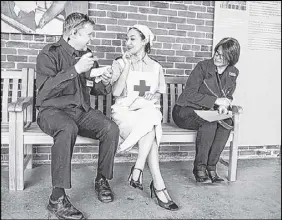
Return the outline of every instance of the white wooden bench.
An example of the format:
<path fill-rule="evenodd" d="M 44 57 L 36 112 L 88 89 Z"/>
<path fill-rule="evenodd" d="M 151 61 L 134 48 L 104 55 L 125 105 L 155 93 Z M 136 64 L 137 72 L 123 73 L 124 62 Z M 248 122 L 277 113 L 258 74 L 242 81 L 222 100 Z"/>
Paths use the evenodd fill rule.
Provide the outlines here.
<path fill-rule="evenodd" d="M 1 127 L 2 132 L 1 137 L 3 144 L 9 144 L 9 190 L 24 190 L 24 169 L 32 167 L 32 145 L 53 145 L 53 138 L 47 135 L 41 131 L 36 122 L 31 122 L 34 105 L 33 91 L 34 85 L 34 70 L 30 69 L 25 69 L 22 71 L 14 72 L 11 75 L 8 71 L 1 74 L 4 81 L 2 102 L 2 111 L 6 106 L 5 112 L 9 111 L 9 120 L 7 115 L 2 118 Z M 166 77 L 167 93 L 162 96 L 161 101 L 163 116 L 163 134 L 161 142 L 186 143 L 195 143 L 196 131 L 178 128 L 174 123 L 171 116 L 172 109 L 178 96 L 180 95 L 186 83 L 187 77 Z M 224 165 L 228 166 L 228 181 L 235 181 L 236 177 L 238 148 L 238 138 L 239 120 L 240 108 L 234 108 L 235 112 L 234 117 L 235 126 L 226 145 L 230 145 L 229 162 L 220 160 Z M 105 114 L 109 116 L 111 111 L 111 106 L 114 101 L 112 95 L 108 95 L 95 97 L 91 95 L 91 106 L 101 111 Z M 22 82 L 27 82 L 23 88 L 23 95 L 18 98 L 16 89 L 12 90 L 12 102 L 8 104 L 7 95 L 9 93 L 7 84 L 9 77 L 13 80 L 13 88 L 17 87 L 18 83 L 16 79 L 23 78 Z M 98 145 L 98 141 L 88 138 L 78 136 L 76 140 L 76 144 L 89 144 Z"/>

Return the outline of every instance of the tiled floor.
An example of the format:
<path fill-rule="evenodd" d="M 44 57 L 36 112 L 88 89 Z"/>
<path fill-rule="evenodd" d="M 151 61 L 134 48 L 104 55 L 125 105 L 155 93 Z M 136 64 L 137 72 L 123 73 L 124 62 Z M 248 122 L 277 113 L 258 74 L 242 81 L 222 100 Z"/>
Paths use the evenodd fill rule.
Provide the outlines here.
<path fill-rule="evenodd" d="M 192 173 L 192 161 L 178 162 L 165 162 L 161 163 L 161 170 L 168 189 L 172 197 L 180 207 L 179 211 L 172 212 L 163 209 L 156 204 L 156 199 L 149 198 L 149 184 L 151 179 L 147 166 L 145 170 L 143 180 L 144 188 L 144 192 L 130 187 L 127 181 L 128 174 L 132 163 L 116 163 L 114 173 L 114 179 L 109 182 L 115 194 L 115 199 L 113 203 L 103 204 L 98 200 L 94 191 L 93 179 L 96 173 L 96 164 L 92 165 L 73 165 L 72 180 L 73 189 L 66 191 L 70 197 L 73 204 L 83 212 L 88 219 L 184 219 L 218 219 L 222 218 L 227 219 L 237 219 L 241 218 L 250 219 L 281 219 L 281 159 L 238 160 L 238 181 L 230 183 L 227 181 L 221 184 L 207 184 L 203 185 L 195 183 Z M 47 213 L 46 206 L 51 190 L 50 169 L 50 165 L 42 165 L 26 172 L 25 191 L 9 192 L 8 187 L 8 176 L 7 167 L 2 167 L 1 171 L 1 219 L 47 219 Z M 218 172 L 222 177 L 226 178 L 227 172 L 227 168 L 220 164 L 218 167 Z"/>

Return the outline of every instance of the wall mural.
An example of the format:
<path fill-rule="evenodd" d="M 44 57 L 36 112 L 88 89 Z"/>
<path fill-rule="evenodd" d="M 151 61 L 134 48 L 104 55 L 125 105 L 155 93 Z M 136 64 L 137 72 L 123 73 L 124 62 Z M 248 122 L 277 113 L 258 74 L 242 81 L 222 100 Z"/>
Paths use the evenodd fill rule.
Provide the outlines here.
<path fill-rule="evenodd" d="M 1 33 L 16 33 L 35 34 L 58 35 L 62 35 L 63 26 L 63 22 L 66 17 L 73 12 L 80 12 L 88 15 L 88 1 L 1 1 Z"/>

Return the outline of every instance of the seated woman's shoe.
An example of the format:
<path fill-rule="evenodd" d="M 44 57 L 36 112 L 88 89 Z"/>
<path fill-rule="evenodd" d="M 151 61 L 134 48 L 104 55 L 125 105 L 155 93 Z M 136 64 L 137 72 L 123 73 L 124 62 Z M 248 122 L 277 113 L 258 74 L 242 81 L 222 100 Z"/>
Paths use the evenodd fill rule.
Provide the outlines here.
<path fill-rule="evenodd" d="M 193 173 L 195 177 L 197 183 L 198 182 L 204 183 L 208 182 L 209 178 L 208 174 L 207 174 L 206 170 L 193 170 Z"/>
<path fill-rule="evenodd" d="M 158 205 L 163 208 L 173 211 L 178 210 L 179 208 L 170 198 L 168 195 L 166 188 L 160 190 L 156 190 L 154 187 L 153 182 L 153 180 L 150 185 L 151 195 L 151 199 L 153 196 L 153 192 L 156 197 L 158 202 Z M 166 203 L 164 202 L 159 199 L 159 197 L 158 197 L 156 192 L 163 192 L 163 193 L 167 199 L 169 201 Z"/>
<path fill-rule="evenodd" d="M 225 180 L 223 179 L 217 175 L 216 171 L 207 171 L 208 173 L 209 178 L 211 179 L 212 183 L 221 182 Z"/>
<path fill-rule="evenodd" d="M 130 184 L 130 186 L 134 187 L 135 188 L 139 188 L 137 189 L 143 190 L 143 186 L 141 182 L 140 183 L 141 178 L 141 174 L 143 178 L 143 171 L 141 169 L 137 168 L 134 167 L 134 165 L 131 169 L 130 176 L 129 174 L 128 180 Z M 135 170 L 139 170 L 140 172 L 137 180 L 134 180 L 133 177 L 133 171 Z"/>

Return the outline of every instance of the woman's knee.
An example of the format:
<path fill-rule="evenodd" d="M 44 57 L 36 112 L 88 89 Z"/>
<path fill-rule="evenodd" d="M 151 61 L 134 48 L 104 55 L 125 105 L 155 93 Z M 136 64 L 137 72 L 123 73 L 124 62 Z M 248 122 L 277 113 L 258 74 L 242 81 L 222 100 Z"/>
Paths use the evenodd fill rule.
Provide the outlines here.
<path fill-rule="evenodd" d="M 217 127 L 217 121 L 213 121 L 215 122 L 207 122 L 201 126 L 204 128 L 209 129 L 216 129 Z"/>

